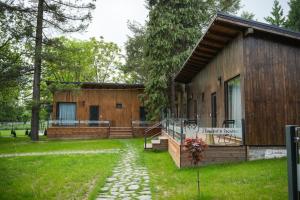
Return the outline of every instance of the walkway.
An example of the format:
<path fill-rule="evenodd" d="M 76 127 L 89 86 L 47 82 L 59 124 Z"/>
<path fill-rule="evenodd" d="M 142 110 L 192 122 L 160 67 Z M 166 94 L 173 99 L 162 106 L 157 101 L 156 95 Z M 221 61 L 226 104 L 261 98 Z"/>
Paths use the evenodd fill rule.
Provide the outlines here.
<path fill-rule="evenodd" d="M 99 195 L 97 200 L 113 200 L 117 199 L 128 200 L 134 199 L 141 200 L 151 200 L 151 194 L 149 184 L 149 176 L 147 171 L 145 167 L 141 167 L 136 163 L 137 159 L 137 152 L 132 148 L 128 146 L 128 149 L 122 156 L 121 160 L 114 169 L 111 177 L 107 178 L 106 182 Z"/>
<path fill-rule="evenodd" d="M 81 150 L 75 151 L 77 150 L 67 151 L 56 151 L 42 152 L 38 152 L 20 153 L 16 153 L 0 154 L 0 158 L 9 157 L 13 157 L 30 156 L 36 156 L 53 155 L 65 155 L 82 154 L 104 154 L 119 153 L 120 151 L 120 149 L 103 149 L 101 150 Z"/>

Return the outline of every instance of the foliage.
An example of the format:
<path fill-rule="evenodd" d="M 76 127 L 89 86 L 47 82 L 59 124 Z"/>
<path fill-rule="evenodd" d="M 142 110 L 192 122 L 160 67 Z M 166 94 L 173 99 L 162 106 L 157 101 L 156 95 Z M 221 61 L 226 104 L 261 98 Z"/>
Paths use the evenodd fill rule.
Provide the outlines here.
<path fill-rule="evenodd" d="M 243 11 L 241 15 L 242 18 L 249 20 L 254 20 L 255 14 L 247 11 Z"/>
<path fill-rule="evenodd" d="M 24 13 L 15 13 L 2 8 L 3 4 L 4 3 L 0 2 L 1 9 L 0 10 L 0 121 L 19 121 L 28 120 L 28 116 L 24 105 L 21 104 L 20 100 L 22 99 L 21 92 L 30 81 L 28 78 L 32 72 L 32 67 L 27 59 L 28 53 L 25 48 L 26 44 L 28 44 L 28 39 L 33 31 L 31 24 L 24 23 L 30 19 Z"/>
<path fill-rule="evenodd" d="M 74 32 L 84 30 L 87 26 L 91 18 L 91 12 L 95 7 L 92 2 L 74 0 L 72 1 L 62 0 L 52 1 L 54 0 L 22 1 L 17 0 L 15 1 L 6 0 L 0 3 L 1 7 L 4 11 L 12 13 L 12 15 L 19 15 L 26 16 L 21 20 L 21 24 L 27 24 L 24 26 L 32 28 L 29 30 L 35 30 L 35 33 L 31 32 L 28 38 L 34 38 L 34 52 L 32 57 L 34 74 L 33 76 L 32 113 L 31 127 L 32 135 L 31 133 L 32 140 L 38 140 L 39 117 L 40 105 L 40 88 L 41 76 L 42 54 L 43 43 L 50 42 L 46 36 L 50 28 L 52 32 L 56 31 L 64 33 L 67 32 Z M 12 21 L 12 23 L 16 23 L 16 21 Z"/>
<path fill-rule="evenodd" d="M 110 42 L 105 42 L 102 37 L 100 40 L 93 38 L 89 40 L 68 39 L 64 37 L 59 37 L 54 40 L 55 45 L 45 46 L 44 51 L 44 70 L 43 78 L 49 81 L 64 82 L 97 82 L 101 83 L 106 82 L 122 82 L 124 78 L 121 69 L 122 65 L 121 60 L 122 60 L 121 51 L 117 44 Z"/>
<path fill-rule="evenodd" d="M 0 121 L 4 122 L 9 121 L 21 121 L 22 119 L 21 115 L 23 110 L 18 104 L 18 102 L 19 90 L 15 89 L 12 91 L 6 91 L 12 89 L 10 88 L 5 88 L 5 90 L 3 89 L 1 90 L 0 95 Z"/>
<path fill-rule="evenodd" d="M 193 139 L 194 138 L 186 138 L 184 142 L 184 150 L 189 152 L 190 154 L 191 161 L 193 165 L 198 165 L 198 163 L 202 161 L 204 157 L 203 158 L 203 153 L 208 147 L 208 145 L 200 138 L 201 139 L 197 138 Z"/>
<path fill-rule="evenodd" d="M 272 9 L 271 16 L 265 17 L 264 19 L 269 23 L 273 25 L 280 26 L 280 27 L 284 26 L 286 20 L 283 14 L 283 10 L 278 0 L 274 0 L 274 3 Z"/>
<path fill-rule="evenodd" d="M 158 117 L 162 109 L 165 109 L 170 101 L 170 95 L 168 99 L 168 87 L 170 87 L 172 78 L 182 65 L 184 61 L 188 56 L 196 42 L 201 36 L 202 31 L 206 28 L 209 22 L 217 10 L 225 12 L 235 12 L 239 7 L 240 0 L 215 0 L 203 1 L 193 0 L 167 1 L 147 0 L 147 7 L 149 10 L 149 20 L 146 26 L 145 43 L 144 52 L 145 58 L 140 58 L 146 60 L 147 66 L 147 79 L 145 85 L 145 92 L 147 97 L 145 103 L 149 113 L 148 118 L 153 119 Z"/>
<path fill-rule="evenodd" d="M 130 73 L 130 74 L 134 83 L 143 83 L 146 81 L 147 77 L 147 65 L 145 57 L 145 51 L 144 53 L 146 38 L 146 32 L 145 27 L 140 24 L 136 22 L 128 22 L 128 26 L 129 30 L 133 33 L 133 36 L 128 36 L 128 40 L 125 44 L 126 52 L 126 64 L 123 68 L 124 73 Z"/>
<path fill-rule="evenodd" d="M 295 31 L 300 31 L 300 0 L 290 0 L 289 4 L 290 8 L 287 18 L 287 20 L 286 27 L 287 27 Z"/>

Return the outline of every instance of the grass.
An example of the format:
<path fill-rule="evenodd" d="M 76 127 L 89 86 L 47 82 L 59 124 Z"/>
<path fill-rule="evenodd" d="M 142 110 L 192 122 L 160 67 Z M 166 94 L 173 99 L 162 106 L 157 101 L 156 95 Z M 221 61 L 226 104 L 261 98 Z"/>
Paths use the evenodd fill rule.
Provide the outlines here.
<path fill-rule="evenodd" d="M 95 199 L 100 189 L 104 184 L 105 180 L 112 172 L 113 167 L 119 158 L 120 154 L 95 154 L 91 155 L 72 155 L 50 156 L 32 156 L 22 157 L 0 158 L 0 199 L 77 199 Z M 101 149 L 124 148 L 124 142 L 117 140 L 70 140 L 56 141 L 52 140 L 48 141 L 45 137 L 41 137 L 41 141 L 37 142 L 31 142 L 29 138 L 25 137 L 19 138 L 0 138 L 0 153 L 31 152 L 42 152 L 66 150 L 92 150 Z"/>
<path fill-rule="evenodd" d="M 198 198 L 197 191 L 197 169 L 188 168 L 182 169 L 178 169 L 170 156 L 167 152 L 158 152 L 144 151 L 140 149 L 140 163 L 148 168 L 150 175 L 151 188 L 153 197 L 153 199 L 177 199 L 183 200 L 202 199 L 228 199 L 232 200 L 237 199 L 273 199 L 287 199 L 287 176 L 286 159 L 281 159 L 265 160 L 246 162 L 231 164 L 213 165 L 202 167 L 200 167 L 200 182 L 201 198 Z M 142 141 L 135 141 L 133 145 L 141 147 Z"/>
<path fill-rule="evenodd" d="M 0 158 L 0 199 L 95 199 L 106 178 L 112 173 L 113 167 L 121 156 L 120 154 L 101 154 L 95 155 L 43 156 L 16 157 L 14 158 Z M 158 200 L 162 199 L 187 200 L 199 199 L 197 195 L 196 169 L 178 169 L 167 152 L 159 152 L 143 151 L 143 139 L 119 140 L 80 140 L 58 141 L 49 141 L 45 138 L 40 142 L 31 142 L 26 138 L 0 138 L 0 153 L 16 152 L 23 152 L 67 150 L 85 150 L 113 148 L 126 148 L 126 145 L 132 145 L 138 150 L 139 156 L 139 164 L 147 167 L 150 175 L 150 181 L 153 198 Z M 287 172 L 285 159 L 275 159 L 273 160 L 267 160 L 218 165 L 212 165 L 200 168 L 201 194 L 201 199 L 282 199 L 287 199 Z"/>
<path fill-rule="evenodd" d="M 94 199 L 99 190 L 104 183 L 106 178 L 110 175 L 113 167 L 118 158 L 119 155 L 115 154 L 98 154 L 100 155 L 47 156 L 21 157 L 11 158 L 0 158 L 0 199 L 14 200 L 21 199 L 89 199 L 87 198 Z"/>
<path fill-rule="evenodd" d="M 99 140 L 47 140 L 46 137 L 42 136 L 41 141 L 37 142 L 32 142 L 28 137 L 6 138 L 0 138 L 0 153 L 10 153 L 33 152 L 44 152 L 51 151 L 72 150 L 95 150 L 102 149 L 123 148 L 124 144 L 118 140 L 105 140 L 107 139 Z"/>
<path fill-rule="evenodd" d="M 12 137 L 11 132 L 11 130 L 0 130 L 0 137 Z M 26 137 L 24 136 L 28 137 L 25 135 L 26 130 L 15 130 L 16 132 L 16 136 L 19 137 Z"/>

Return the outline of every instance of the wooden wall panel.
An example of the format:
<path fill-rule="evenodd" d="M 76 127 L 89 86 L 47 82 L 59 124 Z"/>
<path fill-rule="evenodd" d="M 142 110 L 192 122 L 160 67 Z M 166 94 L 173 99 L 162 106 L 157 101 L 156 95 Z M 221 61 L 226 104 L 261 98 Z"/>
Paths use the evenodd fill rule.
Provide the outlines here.
<path fill-rule="evenodd" d="M 142 105 L 138 97 L 143 91 L 142 89 L 82 89 L 81 91 L 75 92 L 63 91 L 65 92 L 57 92 L 54 94 L 52 118 L 56 120 L 56 106 L 57 102 L 75 102 L 77 106 L 77 115 L 76 113 L 77 120 L 89 120 L 89 107 L 92 105 L 99 105 L 100 111 L 99 115 L 99 120 L 108 120 L 112 121 L 112 126 L 122 126 L 127 127 L 131 126 L 131 120 L 140 120 L 140 107 Z M 116 108 L 116 103 L 122 103 L 123 107 L 122 109 Z"/>
<path fill-rule="evenodd" d="M 168 139 L 168 151 L 172 158 L 176 166 L 180 168 L 180 164 L 181 148 L 180 144 L 170 137 L 163 131 L 162 130 L 164 137 L 165 135 Z"/>
<path fill-rule="evenodd" d="M 300 61 L 299 57 L 300 53 L 300 47 L 293 46 L 260 37 L 252 36 L 244 39 L 244 60 L 246 69 L 245 74 L 245 97 L 246 145 L 285 145 L 284 125 L 288 124 L 300 124 Z"/>
<path fill-rule="evenodd" d="M 228 163 L 246 161 L 246 151 L 245 146 L 209 146 L 207 150 L 206 149 L 203 155 L 204 155 L 204 159 L 199 164 L 199 166 L 214 164 Z M 181 154 L 181 167 L 189 167 L 193 166 L 191 161 L 190 154 L 190 153 L 186 151 L 182 151 Z"/>
<path fill-rule="evenodd" d="M 237 75 L 241 75 L 241 92 L 243 92 L 243 75 L 244 71 L 243 62 L 243 39 L 242 35 L 240 35 L 236 38 L 215 57 L 206 67 L 199 72 L 189 85 L 192 98 L 192 103 L 188 105 L 190 111 L 193 111 L 194 107 L 194 102 L 197 102 L 197 112 L 200 119 L 200 123 L 204 126 L 211 126 L 211 120 L 210 116 L 211 110 L 211 94 L 215 92 L 217 97 L 217 125 L 222 127 L 222 123 L 225 118 L 224 89 L 224 82 L 233 78 L 237 76 Z M 193 112 L 190 112 L 189 118 L 194 118 Z M 221 77 L 221 85 L 219 85 L 218 78 Z M 204 98 L 202 102 L 202 93 L 204 93 Z M 243 98 L 242 101 L 242 108 L 243 106 Z"/>

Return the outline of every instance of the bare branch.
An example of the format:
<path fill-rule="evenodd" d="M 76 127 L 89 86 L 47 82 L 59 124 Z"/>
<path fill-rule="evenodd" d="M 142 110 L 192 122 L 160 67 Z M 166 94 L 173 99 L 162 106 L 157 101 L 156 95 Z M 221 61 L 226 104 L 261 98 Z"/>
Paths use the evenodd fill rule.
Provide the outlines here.
<path fill-rule="evenodd" d="M 74 4 L 70 3 L 68 3 L 68 4 L 60 0 L 51 0 L 51 1 L 61 5 L 66 6 L 71 8 L 82 9 L 95 9 L 95 5 L 92 3 L 85 4 L 79 5 Z"/>

